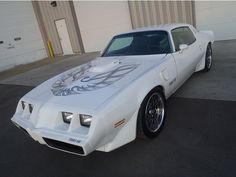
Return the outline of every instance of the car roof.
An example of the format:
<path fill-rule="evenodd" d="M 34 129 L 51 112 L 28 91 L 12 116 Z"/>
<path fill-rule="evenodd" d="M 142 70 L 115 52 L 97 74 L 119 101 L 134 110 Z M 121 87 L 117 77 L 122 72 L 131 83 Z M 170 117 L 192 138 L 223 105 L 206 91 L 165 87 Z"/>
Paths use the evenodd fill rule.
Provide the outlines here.
<path fill-rule="evenodd" d="M 189 24 L 181 23 L 173 23 L 169 24 L 162 24 L 160 25 L 147 27 L 139 28 L 123 33 L 119 34 L 119 35 L 132 33 L 139 32 L 154 31 L 158 30 L 163 31 L 171 31 L 173 29 L 180 27 L 186 26 L 190 26 Z"/>

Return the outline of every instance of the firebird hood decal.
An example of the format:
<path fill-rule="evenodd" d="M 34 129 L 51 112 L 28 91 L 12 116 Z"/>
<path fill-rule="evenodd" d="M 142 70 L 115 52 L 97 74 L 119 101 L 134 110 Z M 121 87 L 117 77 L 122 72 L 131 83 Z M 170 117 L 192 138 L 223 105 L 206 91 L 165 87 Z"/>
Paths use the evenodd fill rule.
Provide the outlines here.
<path fill-rule="evenodd" d="M 51 90 L 54 96 L 66 96 L 78 94 L 82 94 L 83 92 L 94 91 L 108 86 L 118 81 L 134 70 L 138 67 L 138 64 L 128 64 L 120 65 L 120 64 L 110 70 L 103 72 L 90 72 L 94 69 L 91 63 L 88 63 L 88 64 L 81 67 L 75 70 L 68 74 L 63 76 L 55 82 L 52 84 L 52 88 Z"/>

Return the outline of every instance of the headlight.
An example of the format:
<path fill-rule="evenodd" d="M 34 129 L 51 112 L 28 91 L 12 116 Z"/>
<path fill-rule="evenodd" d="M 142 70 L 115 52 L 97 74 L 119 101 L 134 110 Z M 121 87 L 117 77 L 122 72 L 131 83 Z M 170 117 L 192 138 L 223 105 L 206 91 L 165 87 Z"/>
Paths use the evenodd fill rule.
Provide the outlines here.
<path fill-rule="evenodd" d="M 32 113 L 33 109 L 33 105 L 31 104 L 29 104 L 29 112 Z"/>
<path fill-rule="evenodd" d="M 21 101 L 22 108 L 24 111 L 26 104 L 24 101 Z"/>
<path fill-rule="evenodd" d="M 80 122 L 82 126 L 90 127 L 91 122 L 92 120 L 92 116 L 83 114 L 80 114 Z"/>
<path fill-rule="evenodd" d="M 66 112 L 62 112 L 63 121 L 66 123 L 70 124 L 71 121 L 73 116 L 73 113 Z"/>

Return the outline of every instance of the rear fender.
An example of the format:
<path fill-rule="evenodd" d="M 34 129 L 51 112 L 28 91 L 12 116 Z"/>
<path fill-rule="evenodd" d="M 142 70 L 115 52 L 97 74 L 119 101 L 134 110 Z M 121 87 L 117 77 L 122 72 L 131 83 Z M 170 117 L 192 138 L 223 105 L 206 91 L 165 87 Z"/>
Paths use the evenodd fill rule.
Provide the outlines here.
<path fill-rule="evenodd" d="M 204 54 L 201 59 L 199 63 L 197 65 L 195 71 L 196 72 L 203 70 L 205 67 L 205 55 L 207 54 Z"/>
<path fill-rule="evenodd" d="M 213 45 L 214 41 L 214 35 L 213 31 L 209 31 L 203 30 L 198 32 L 200 32 L 200 33 L 204 35 L 204 37 L 207 39 L 208 43 L 207 41 L 207 45 L 210 41 Z"/>

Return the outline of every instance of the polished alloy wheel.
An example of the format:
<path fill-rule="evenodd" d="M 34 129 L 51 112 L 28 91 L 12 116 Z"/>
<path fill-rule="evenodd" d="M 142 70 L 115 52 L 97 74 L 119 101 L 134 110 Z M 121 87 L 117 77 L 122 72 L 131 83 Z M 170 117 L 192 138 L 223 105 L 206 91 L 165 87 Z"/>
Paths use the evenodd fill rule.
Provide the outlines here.
<path fill-rule="evenodd" d="M 161 126 L 163 122 L 165 111 L 165 104 L 163 98 L 160 93 L 156 92 L 154 92 L 149 98 L 146 105 L 145 112 L 145 121 L 147 129 L 151 132 L 157 132 Z"/>
<path fill-rule="evenodd" d="M 212 64 L 212 51 L 210 45 L 207 50 L 206 64 L 207 68 L 210 69 Z"/>

